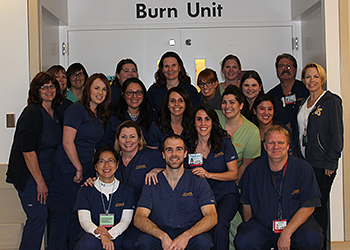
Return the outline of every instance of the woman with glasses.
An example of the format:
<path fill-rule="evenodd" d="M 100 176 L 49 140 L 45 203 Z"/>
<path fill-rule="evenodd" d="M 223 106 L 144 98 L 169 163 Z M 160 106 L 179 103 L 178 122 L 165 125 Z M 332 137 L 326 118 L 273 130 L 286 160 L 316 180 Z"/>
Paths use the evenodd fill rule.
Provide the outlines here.
<path fill-rule="evenodd" d="M 183 136 L 186 129 L 190 124 L 192 113 L 192 102 L 187 92 L 181 87 L 177 86 L 169 89 L 167 93 L 163 99 L 161 107 L 158 113 L 158 117 L 157 121 L 152 123 L 150 129 L 149 135 L 149 139 L 147 143 L 149 147 L 159 149 L 159 151 L 162 151 L 162 145 L 164 140 L 167 136 L 171 134 L 175 134 Z"/>
<path fill-rule="evenodd" d="M 136 63 L 131 59 L 127 58 L 128 59 L 123 59 L 119 61 L 116 67 L 115 77 L 112 84 L 112 100 L 113 104 L 115 104 L 119 97 L 121 93 L 121 87 L 125 80 L 131 78 L 138 78 L 138 71 Z"/>
<path fill-rule="evenodd" d="M 81 236 L 77 244 L 74 249 L 79 250 L 103 250 L 122 250 L 122 245 L 124 233 L 131 222 L 134 210 L 134 196 L 133 189 L 129 187 L 115 178 L 115 173 L 118 168 L 118 155 L 114 148 L 108 146 L 104 146 L 97 149 L 93 159 L 94 167 L 99 177 L 94 181 L 93 186 L 84 186 L 79 191 L 75 205 L 75 210 L 77 211 L 80 224 L 82 228 Z"/>
<path fill-rule="evenodd" d="M 64 241 L 55 241 L 60 239 L 60 233 L 57 229 L 57 224 L 61 223 L 55 219 L 54 214 L 55 209 L 53 200 L 56 196 L 54 192 L 58 187 L 52 176 L 52 160 L 57 147 L 60 143 L 62 136 L 62 131 L 55 108 L 60 104 L 61 98 L 60 89 L 58 83 L 51 74 L 44 72 L 39 72 L 33 79 L 31 83 L 27 102 L 28 106 L 23 110 L 17 122 L 12 146 L 10 154 L 6 181 L 14 185 L 18 193 L 23 209 L 26 214 L 27 218 L 23 231 L 21 243 L 19 249 L 30 249 L 37 250 L 41 249 L 42 240 L 45 227 L 48 220 L 48 214 L 51 214 L 48 226 L 49 233 L 48 242 L 49 249 L 65 249 Z"/>
<path fill-rule="evenodd" d="M 173 87 L 177 86 L 181 87 L 186 90 L 192 101 L 193 107 L 197 106 L 199 103 L 199 96 L 196 88 L 191 84 L 191 80 L 186 71 L 183 62 L 178 54 L 171 51 L 169 51 L 162 55 L 160 60 L 157 72 L 155 74 L 155 84 L 151 85 L 148 91 L 149 93 L 150 101 L 154 110 L 158 112 L 161 106 L 162 101 L 168 90 Z"/>
<path fill-rule="evenodd" d="M 88 76 L 87 72 L 82 64 L 78 63 L 73 63 L 68 67 L 67 72 L 67 85 L 68 89 L 66 94 L 66 98 L 72 102 L 77 102 L 75 101 L 81 100 L 83 94 L 83 90 L 85 83 L 88 78 Z"/>
<path fill-rule="evenodd" d="M 115 141 L 115 137 L 116 131 L 119 125 L 123 122 L 127 120 L 132 120 L 136 122 L 141 126 L 143 134 L 145 135 L 146 141 L 148 141 L 148 135 L 149 129 L 153 120 L 153 111 L 151 105 L 149 101 L 147 92 L 145 87 L 142 81 L 137 78 L 130 78 L 125 80 L 122 86 L 121 92 L 122 91 L 121 95 L 118 99 L 118 101 L 114 104 L 112 113 L 113 115 L 109 120 L 105 130 L 105 133 L 102 139 L 98 144 L 99 146 L 106 145 L 113 146 Z"/>
<path fill-rule="evenodd" d="M 64 118 L 63 137 L 62 143 L 57 150 L 54 159 L 54 176 L 57 182 L 61 184 L 60 188 L 66 199 L 66 203 L 69 210 L 73 212 L 73 206 L 75 202 L 79 188 L 85 179 L 95 176 L 95 172 L 91 161 L 98 141 L 102 138 L 104 131 L 104 127 L 109 119 L 111 106 L 111 91 L 109 82 L 106 76 L 101 73 L 95 73 L 87 80 L 81 101 L 74 103 L 66 110 Z M 74 244 L 75 234 L 74 225 L 75 219 L 72 213 L 71 218 L 70 227 L 74 229 L 69 232 L 74 234 L 70 236 L 70 245 Z"/>
<path fill-rule="evenodd" d="M 206 68 L 199 73 L 197 80 L 197 86 L 201 89 L 200 96 L 200 101 L 204 103 L 208 103 L 212 108 L 220 110 L 221 108 L 221 96 L 219 92 L 216 89 L 218 85 L 218 80 L 216 72 L 212 69 Z"/>

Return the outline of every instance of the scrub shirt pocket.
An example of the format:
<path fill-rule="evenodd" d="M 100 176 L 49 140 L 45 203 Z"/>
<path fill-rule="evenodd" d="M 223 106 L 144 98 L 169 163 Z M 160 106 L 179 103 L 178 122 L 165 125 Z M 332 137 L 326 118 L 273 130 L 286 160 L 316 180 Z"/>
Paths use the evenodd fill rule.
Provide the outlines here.
<path fill-rule="evenodd" d="M 186 196 L 182 195 L 179 201 L 180 211 L 182 217 L 186 217 L 190 215 L 195 213 L 199 208 L 196 197 L 192 195 L 193 196 Z"/>
<path fill-rule="evenodd" d="M 293 213 L 297 211 L 300 207 L 301 206 L 301 202 L 300 193 L 299 193 L 292 195 L 292 196 L 290 200 L 290 204 L 291 212 Z"/>

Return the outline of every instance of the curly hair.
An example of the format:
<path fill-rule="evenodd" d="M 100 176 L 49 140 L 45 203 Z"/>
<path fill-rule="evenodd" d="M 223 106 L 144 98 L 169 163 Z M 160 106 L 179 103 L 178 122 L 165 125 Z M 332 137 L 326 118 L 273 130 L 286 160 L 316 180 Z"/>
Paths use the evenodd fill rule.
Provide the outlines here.
<path fill-rule="evenodd" d="M 157 127 L 158 127 L 163 135 L 168 134 L 173 134 L 174 132 L 171 126 L 171 113 L 168 107 L 169 99 L 171 93 L 174 92 L 178 93 L 183 99 L 185 102 L 185 110 L 183 114 L 182 121 L 181 123 L 183 128 L 187 128 L 190 125 L 192 112 L 193 108 L 192 107 L 192 102 L 190 97 L 187 92 L 182 88 L 178 86 L 172 88 L 168 90 L 162 102 L 161 107 L 158 113 L 158 118 L 156 122 Z"/>
<path fill-rule="evenodd" d="M 186 71 L 184 67 L 183 61 L 177 53 L 172 51 L 169 51 L 162 55 L 162 56 L 159 63 L 158 69 L 155 74 L 155 83 L 157 87 L 161 88 L 166 86 L 166 78 L 163 72 L 164 60 L 166 58 L 167 58 L 171 57 L 176 59 L 178 63 L 180 69 L 178 77 L 179 81 L 179 82 L 183 82 L 189 84 L 191 84 L 191 80 Z"/>
<path fill-rule="evenodd" d="M 189 153 L 194 153 L 196 150 L 198 139 L 198 133 L 195 126 L 195 121 L 198 111 L 203 110 L 210 118 L 212 122 L 212 126 L 208 143 L 212 148 L 215 153 L 217 153 L 225 147 L 223 143 L 223 138 L 229 138 L 227 131 L 223 129 L 219 121 L 218 115 L 214 109 L 209 105 L 205 103 L 201 103 L 194 109 L 191 121 L 191 123 L 186 130 L 185 135 L 185 142 L 189 149 Z"/>
<path fill-rule="evenodd" d="M 39 92 L 42 86 L 51 82 L 56 88 L 56 94 L 52 102 L 51 107 L 55 109 L 59 106 L 62 100 L 62 94 L 61 94 L 59 85 L 57 81 L 50 73 L 44 72 L 39 72 L 33 79 L 31 82 L 29 91 L 28 92 L 28 96 L 27 103 L 28 105 L 33 104 L 42 104 L 43 101 Z"/>
<path fill-rule="evenodd" d="M 123 83 L 121 91 L 122 93 L 120 97 L 118 99 L 113 108 L 113 114 L 117 115 L 117 116 L 122 122 L 128 120 L 127 113 L 128 106 L 125 99 L 125 92 L 127 88 L 131 83 L 135 83 L 139 85 L 141 88 L 143 92 L 143 100 L 139 107 L 139 111 L 140 119 L 141 119 L 140 126 L 143 126 L 146 130 L 148 132 L 150 126 L 153 120 L 153 110 L 149 100 L 148 94 L 145 86 L 141 80 L 137 78 L 129 78 Z"/>
<path fill-rule="evenodd" d="M 91 98 L 90 94 L 90 90 L 91 86 L 96 79 L 100 79 L 105 84 L 107 88 L 107 92 L 106 97 L 103 101 L 102 103 L 98 104 L 97 109 L 100 115 L 101 122 L 106 126 L 108 120 L 111 114 L 110 110 L 112 105 L 111 102 L 111 88 L 108 80 L 106 76 L 102 73 L 96 73 L 92 75 L 87 79 L 87 80 L 84 88 L 82 98 L 80 101 L 91 118 L 96 119 L 96 115 L 94 113 L 91 109 L 90 104 Z"/>

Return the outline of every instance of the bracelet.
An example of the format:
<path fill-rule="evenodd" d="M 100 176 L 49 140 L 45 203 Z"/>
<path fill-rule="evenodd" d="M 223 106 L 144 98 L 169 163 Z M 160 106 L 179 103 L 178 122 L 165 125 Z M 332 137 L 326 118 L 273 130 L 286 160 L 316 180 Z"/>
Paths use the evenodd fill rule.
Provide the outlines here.
<path fill-rule="evenodd" d="M 83 172 L 82 168 L 81 170 L 76 170 L 76 172 Z"/>

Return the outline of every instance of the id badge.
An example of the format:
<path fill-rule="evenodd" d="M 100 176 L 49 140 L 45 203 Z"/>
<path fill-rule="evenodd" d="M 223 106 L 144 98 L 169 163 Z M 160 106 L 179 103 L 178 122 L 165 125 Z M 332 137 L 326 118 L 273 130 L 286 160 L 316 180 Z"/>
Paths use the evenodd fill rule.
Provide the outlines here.
<path fill-rule="evenodd" d="M 281 219 L 283 220 L 274 220 L 273 223 L 273 228 L 272 226 L 274 233 L 281 233 L 283 230 L 287 225 L 287 220 L 285 219 Z"/>
<path fill-rule="evenodd" d="M 285 103 L 286 105 L 290 104 L 294 104 L 296 101 L 296 95 L 294 94 L 292 94 L 285 97 Z"/>
<path fill-rule="evenodd" d="M 195 167 L 202 166 L 203 164 L 203 157 L 202 153 L 198 153 L 194 154 L 189 154 L 188 163 L 190 166 L 191 167 Z"/>
<path fill-rule="evenodd" d="M 105 214 L 100 214 L 100 226 L 105 227 L 113 227 L 114 225 L 114 214 L 107 214 L 103 213 Z"/>

